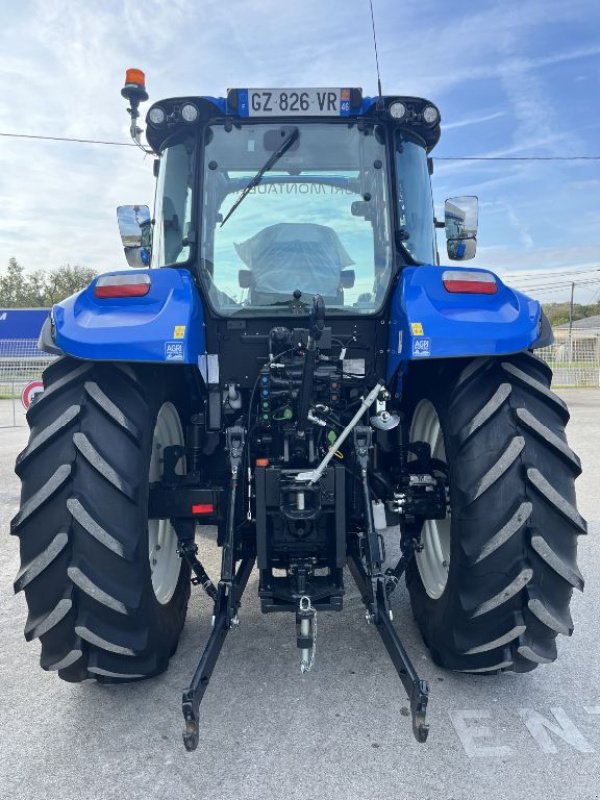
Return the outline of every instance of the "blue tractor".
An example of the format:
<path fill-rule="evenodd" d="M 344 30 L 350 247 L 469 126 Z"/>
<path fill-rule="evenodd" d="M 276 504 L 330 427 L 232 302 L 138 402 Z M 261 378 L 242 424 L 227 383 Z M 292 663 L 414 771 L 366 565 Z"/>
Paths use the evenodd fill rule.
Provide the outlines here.
<path fill-rule="evenodd" d="M 445 222 L 435 220 L 431 195 L 432 149 L 440 137 L 440 112 L 424 98 L 392 96 L 364 97 L 360 89 L 230 89 L 225 97 L 179 97 L 151 105 L 145 132 L 157 176 L 155 215 L 142 206 L 120 207 L 118 214 L 127 260 L 134 269 L 100 275 L 86 289 L 54 306 L 41 334 L 41 348 L 60 357 L 44 373 L 45 391 L 28 412 L 31 438 L 16 462 L 23 495 L 11 529 L 20 539 L 22 565 L 14 588 L 24 590 L 29 610 L 24 636 L 41 640 L 41 666 L 68 681 L 126 682 L 165 671 L 184 624 L 191 584 L 200 584 L 214 603 L 214 625 L 192 682 L 183 695 L 184 743 L 190 751 L 199 743 L 199 707 L 228 631 L 238 624 L 241 598 L 255 565 L 262 612 L 293 614 L 302 672 L 314 665 L 316 614 L 342 609 L 346 564 L 358 585 L 368 620 L 380 635 L 410 699 L 414 735 L 425 742 L 428 683 L 420 679 L 393 625 L 390 597 L 404 574 L 417 624 L 436 664 L 465 673 L 525 672 L 556 659 L 556 634 L 571 635 L 570 597 L 584 583 L 576 563 L 576 539 L 587 527 L 576 509 L 574 483 L 581 465 L 564 437 L 569 410 L 550 389 L 551 370 L 534 352 L 552 340 L 540 303 L 508 287 L 489 270 L 440 266 L 435 228 L 445 228 L 449 258 L 462 261 L 476 254 L 477 198 L 454 198 L 446 203 Z M 221 575 L 213 584 L 204 567 L 195 534 L 198 524 L 215 526 L 222 555 Z M 125 88 L 134 139 L 140 146 L 139 103 L 147 99 L 142 71 L 128 70 Z"/>

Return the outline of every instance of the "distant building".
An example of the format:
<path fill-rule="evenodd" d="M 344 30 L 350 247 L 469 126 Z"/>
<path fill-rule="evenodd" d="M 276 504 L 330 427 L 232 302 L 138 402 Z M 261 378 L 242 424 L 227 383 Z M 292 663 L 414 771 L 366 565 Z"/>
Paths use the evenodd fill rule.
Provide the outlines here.
<path fill-rule="evenodd" d="M 552 357 L 556 364 L 563 362 L 569 362 L 579 368 L 592 370 L 594 377 L 598 379 L 600 364 L 600 314 L 573 321 L 571 336 L 569 338 L 569 322 L 553 327 L 555 343 Z M 598 385 L 594 379 L 593 385 Z M 591 385 L 582 382 L 581 385 Z"/>
<path fill-rule="evenodd" d="M 579 338 L 587 336 L 600 336 L 600 315 L 595 315 L 573 321 L 572 326 L 573 335 Z M 556 340 L 567 338 L 569 333 L 569 322 L 554 327 L 554 332 Z"/>

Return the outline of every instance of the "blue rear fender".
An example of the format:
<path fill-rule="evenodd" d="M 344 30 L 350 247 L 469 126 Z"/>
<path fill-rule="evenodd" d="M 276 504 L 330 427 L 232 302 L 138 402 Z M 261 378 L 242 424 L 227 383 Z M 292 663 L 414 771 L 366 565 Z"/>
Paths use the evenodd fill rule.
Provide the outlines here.
<path fill-rule="evenodd" d="M 86 360 L 198 364 L 198 357 L 206 352 L 203 306 L 189 270 L 166 268 L 149 270 L 132 270 L 127 273 L 107 273 L 97 278 L 85 289 L 54 306 L 52 311 L 53 327 L 53 344 L 67 355 Z M 103 299 L 96 297 L 94 292 L 98 279 L 111 275 L 123 275 L 145 274 L 150 277 L 150 288 L 146 296 Z"/>
<path fill-rule="evenodd" d="M 422 266 L 404 268 L 392 297 L 389 341 L 388 378 L 392 376 L 403 362 L 419 360 L 490 355 L 500 355 L 518 352 L 532 347 L 540 335 L 542 316 L 540 303 L 506 286 L 498 277 L 486 270 L 475 270 L 495 277 L 497 286 L 496 294 L 449 293 L 441 282 L 444 270 L 469 273 L 474 270 L 454 267 Z"/>

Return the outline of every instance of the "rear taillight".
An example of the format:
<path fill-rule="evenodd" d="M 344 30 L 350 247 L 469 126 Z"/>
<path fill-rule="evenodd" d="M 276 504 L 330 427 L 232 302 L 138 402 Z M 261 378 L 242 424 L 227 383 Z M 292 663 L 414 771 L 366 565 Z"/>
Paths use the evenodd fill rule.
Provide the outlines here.
<path fill-rule="evenodd" d="M 214 514 L 214 504 L 210 503 L 201 503 L 199 504 L 193 504 L 191 508 L 193 515 Z"/>
<path fill-rule="evenodd" d="M 486 272 L 471 270 L 448 270 L 443 272 L 442 279 L 444 287 L 448 292 L 453 293 L 486 294 L 496 294 L 498 289 L 496 279 L 493 274 Z"/>
<path fill-rule="evenodd" d="M 114 298 L 118 298 L 139 297 L 147 295 L 150 289 L 150 277 L 146 274 L 125 274 L 121 275 L 112 275 L 100 276 L 97 280 L 94 290 L 95 297 L 103 299 Z"/>

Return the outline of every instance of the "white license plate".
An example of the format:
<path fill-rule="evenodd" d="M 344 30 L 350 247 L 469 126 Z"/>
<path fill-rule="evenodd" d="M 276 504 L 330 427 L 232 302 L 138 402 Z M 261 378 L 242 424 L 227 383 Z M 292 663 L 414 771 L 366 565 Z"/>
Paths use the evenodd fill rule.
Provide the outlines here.
<path fill-rule="evenodd" d="M 350 111 L 350 90 L 337 88 L 307 89 L 256 89 L 238 90 L 238 113 L 242 116 L 256 117 L 283 116 L 347 116 Z"/>

